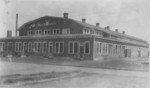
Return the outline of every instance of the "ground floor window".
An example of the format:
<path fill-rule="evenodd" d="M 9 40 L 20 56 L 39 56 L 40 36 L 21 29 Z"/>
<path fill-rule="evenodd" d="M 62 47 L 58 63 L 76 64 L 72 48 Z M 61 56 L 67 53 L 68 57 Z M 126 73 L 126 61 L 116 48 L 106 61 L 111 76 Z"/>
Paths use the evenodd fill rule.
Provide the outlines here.
<path fill-rule="evenodd" d="M 28 45 L 28 52 L 32 52 L 32 42 L 29 42 Z"/>
<path fill-rule="evenodd" d="M 98 42 L 96 42 L 95 45 L 96 54 L 103 54 L 108 55 L 112 54 L 110 55 L 116 54 L 121 55 L 119 54 L 124 54 L 125 46 L 123 45 L 110 43 Z"/>
<path fill-rule="evenodd" d="M 42 51 L 43 53 L 47 52 L 47 42 L 43 42 L 42 45 Z"/>
<path fill-rule="evenodd" d="M 68 45 L 69 49 L 69 53 L 71 54 L 74 54 L 78 52 L 78 42 L 74 41 L 70 42 L 69 43 L 69 47 Z"/>
<path fill-rule="evenodd" d="M 0 42 L 0 52 L 3 52 L 4 50 L 5 43 L 4 42 Z"/>
<path fill-rule="evenodd" d="M 10 51 L 14 50 L 13 49 L 13 43 L 12 42 L 8 42 L 7 46 L 7 50 Z"/>
<path fill-rule="evenodd" d="M 23 42 L 23 52 L 27 52 L 27 42 Z"/>
<path fill-rule="evenodd" d="M 90 54 L 90 42 L 85 42 L 85 54 Z"/>
<path fill-rule="evenodd" d="M 55 53 L 63 53 L 64 51 L 64 42 L 55 42 Z"/>
<path fill-rule="evenodd" d="M 34 46 L 33 51 L 36 52 L 41 52 L 41 42 L 34 42 Z"/>
<path fill-rule="evenodd" d="M 21 52 L 22 50 L 22 42 L 16 42 L 15 45 L 15 51 L 17 52 Z"/>

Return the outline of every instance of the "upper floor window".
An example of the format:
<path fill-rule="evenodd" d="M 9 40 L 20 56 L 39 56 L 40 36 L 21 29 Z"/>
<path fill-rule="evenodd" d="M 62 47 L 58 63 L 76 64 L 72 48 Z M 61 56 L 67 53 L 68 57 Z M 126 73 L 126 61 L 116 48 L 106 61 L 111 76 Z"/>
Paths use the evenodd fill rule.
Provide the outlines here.
<path fill-rule="evenodd" d="M 90 34 L 90 30 L 86 28 L 84 28 L 83 31 L 84 34 Z"/>
<path fill-rule="evenodd" d="M 70 34 L 70 29 L 68 28 L 64 28 L 63 30 L 62 28 L 62 33 L 65 34 Z"/>
<path fill-rule="evenodd" d="M 0 42 L 0 52 L 4 51 L 5 42 L 4 44 L 4 42 Z"/>
<path fill-rule="evenodd" d="M 73 42 L 69 42 L 69 53 L 72 54 L 76 54 L 78 51 L 78 42 L 76 41 L 71 41 Z"/>
<path fill-rule="evenodd" d="M 45 25 L 48 26 L 49 26 L 49 22 L 47 21 L 45 21 Z"/>
<path fill-rule="evenodd" d="M 61 33 L 60 29 L 53 29 L 53 34 L 61 34 Z"/>
<path fill-rule="evenodd" d="M 27 35 L 31 35 L 31 31 L 27 31 Z"/>
<path fill-rule="evenodd" d="M 47 35 L 48 34 L 48 30 L 44 30 L 44 34 Z"/>
<path fill-rule="evenodd" d="M 90 34 L 94 34 L 94 31 L 92 30 L 90 30 Z"/>
<path fill-rule="evenodd" d="M 42 31 L 40 30 L 36 30 L 35 33 L 35 35 L 41 35 L 42 33 Z"/>

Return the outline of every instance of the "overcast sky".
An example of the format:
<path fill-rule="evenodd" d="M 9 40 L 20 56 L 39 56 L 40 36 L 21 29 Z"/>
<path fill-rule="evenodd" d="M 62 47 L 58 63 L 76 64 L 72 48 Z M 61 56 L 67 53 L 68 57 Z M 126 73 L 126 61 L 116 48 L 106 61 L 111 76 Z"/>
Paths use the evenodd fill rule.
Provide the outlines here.
<path fill-rule="evenodd" d="M 69 13 L 69 18 L 72 18 L 77 20 L 81 20 L 82 18 L 86 18 L 87 23 L 89 23 L 95 25 L 96 22 L 99 22 L 101 27 L 110 26 L 111 31 L 112 30 L 119 29 L 119 32 L 126 31 L 126 35 L 127 34 L 146 40 L 150 42 L 149 38 L 150 36 L 150 21 L 149 23 L 150 17 L 149 9 L 150 7 L 150 0 L 1 0 L 0 3 L 0 37 L 5 37 L 6 35 L 6 31 L 8 30 L 12 30 L 14 36 L 15 26 L 15 16 L 17 12 L 19 15 L 19 27 L 24 23 L 37 18 L 48 15 L 49 16 L 56 16 L 63 17 L 63 13 L 65 12 Z"/>

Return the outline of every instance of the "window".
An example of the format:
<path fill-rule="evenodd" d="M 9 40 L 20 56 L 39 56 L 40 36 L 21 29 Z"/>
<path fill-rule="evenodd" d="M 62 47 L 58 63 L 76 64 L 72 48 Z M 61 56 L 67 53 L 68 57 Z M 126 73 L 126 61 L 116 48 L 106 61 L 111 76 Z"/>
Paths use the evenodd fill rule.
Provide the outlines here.
<path fill-rule="evenodd" d="M 53 34 L 61 34 L 60 31 L 60 29 L 53 29 Z"/>
<path fill-rule="evenodd" d="M 103 43 L 103 53 L 104 55 L 106 51 L 104 50 L 106 50 L 105 43 Z"/>
<path fill-rule="evenodd" d="M 85 54 L 90 54 L 90 42 L 85 42 Z"/>
<path fill-rule="evenodd" d="M 31 31 L 31 35 L 34 35 L 35 34 L 34 31 Z"/>
<path fill-rule="evenodd" d="M 4 42 L 0 42 L 0 52 L 3 52 L 4 51 L 5 43 Z"/>
<path fill-rule="evenodd" d="M 109 54 L 107 53 L 108 51 L 108 44 L 106 44 L 105 47 L 106 51 L 105 54 Z"/>
<path fill-rule="evenodd" d="M 32 52 L 32 42 L 29 42 L 28 45 L 28 52 Z"/>
<path fill-rule="evenodd" d="M 17 52 L 21 52 L 22 48 L 22 43 L 20 42 L 16 42 L 15 45 L 15 51 Z"/>
<path fill-rule="evenodd" d="M 0 53 L 2 50 L 2 42 L 0 42 Z"/>
<path fill-rule="evenodd" d="M 10 53 L 13 49 L 13 43 L 12 42 L 8 42 L 7 45 L 7 49 L 9 53 L 10 50 Z"/>
<path fill-rule="evenodd" d="M 42 33 L 42 31 L 40 30 L 36 30 L 35 33 L 35 35 L 41 35 Z"/>
<path fill-rule="evenodd" d="M 49 26 L 49 22 L 47 20 L 45 23 L 46 26 Z"/>
<path fill-rule="evenodd" d="M 58 28 L 56 31 L 56 34 L 60 34 L 60 30 Z"/>
<path fill-rule="evenodd" d="M 41 50 L 41 42 L 34 42 L 33 51 L 36 52 L 40 52 Z"/>
<path fill-rule="evenodd" d="M 31 31 L 27 31 L 27 35 L 31 35 Z"/>
<path fill-rule="evenodd" d="M 117 45 L 115 45 L 115 54 L 117 54 Z"/>
<path fill-rule="evenodd" d="M 44 30 L 44 34 L 47 35 L 48 34 L 48 30 Z"/>
<path fill-rule="evenodd" d="M 23 52 L 26 52 L 27 50 L 27 42 L 23 42 Z"/>
<path fill-rule="evenodd" d="M 64 52 L 63 51 L 64 46 L 62 42 L 60 44 L 60 53 Z"/>
<path fill-rule="evenodd" d="M 78 52 L 78 42 L 74 41 L 70 42 L 69 43 L 69 52 L 70 54 L 74 54 Z"/>
<path fill-rule="evenodd" d="M 69 53 L 73 53 L 73 42 L 70 42 L 69 47 L 70 45 L 69 49 Z"/>
<path fill-rule="evenodd" d="M 38 42 L 37 47 L 37 51 L 40 52 L 41 50 L 41 44 L 42 43 Z"/>
<path fill-rule="evenodd" d="M 96 46 L 96 51 L 98 55 L 99 53 L 99 43 L 97 41 Z"/>
<path fill-rule="evenodd" d="M 100 46 L 99 51 L 100 55 L 102 51 L 102 43 L 100 43 L 99 46 Z"/>
<path fill-rule="evenodd" d="M 83 34 L 90 34 L 90 30 L 86 28 L 83 29 Z"/>
<path fill-rule="evenodd" d="M 113 54 L 113 45 L 111 43 L 110 47 L 110 51 L 111 49 L 110 54 Z"/>
<path fill-rule="evenodd" d="M 108 47 L 109 51 L 108 49 L 108 54 L 111 54 L 111 44 L 109 44 Z"/>
<path fill-rule="evenodd" d="M 63 53 L 64 51 L 64 42 L 55 42 L 55 53 Z"/>
<path fill-rule="evenodd" d="M 47 52 L 47 42 L 43 42 L 42 47 L 42 51 L 43 53 Z"/>
<path fill-rule="evenodd" d="M 66 28 L 62 29 L 62 34 L 70 34 L 70 29 L 69 28 Z"/>
<path fill-rule="evenodd" d="M 53 29 L 53 34 L 56 34 L 57 30 L 55 29 Z"/>
<path fill-rule="evenodd" d="M 48 34 L 52 34 L 51 30 L 48 30 Z"/>

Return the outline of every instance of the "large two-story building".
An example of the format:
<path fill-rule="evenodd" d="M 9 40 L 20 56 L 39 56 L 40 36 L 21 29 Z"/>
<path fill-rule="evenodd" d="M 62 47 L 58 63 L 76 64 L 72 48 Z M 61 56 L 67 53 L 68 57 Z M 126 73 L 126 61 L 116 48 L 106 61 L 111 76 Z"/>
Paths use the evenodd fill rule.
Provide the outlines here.
<path fill-rule="evenodd" d="M 91 60 L 98 60 L 104 57 L 148 57 L 149 53 L 148 51 L 149 47 L 149 45 L 146 41 L 127 35 L 124 30 L 123 33 L 119 33 L 117 28 L 115 31 L 110 30 L 109 26 L 103 28 L 99 26 L 99 23 L 96 23 L 96 25 L 91 25 L 86 22 L 86 19 L 82 19 L 82 21 L 78 21 L 70 18 L 68 17 L 68 13 L 64 13 L 64 17 L 59 17 L 45 16 L 28 22 L 24 24 L 18 29 L 19 33 L 19 36 L 13 37 L 1 38 L 0 41 L 0 51 L 1 55 L 25 56 L 32 56 L 36 55 L 43 56 L 51 58 L 58 57 L 63 57 L 76 59 Z"/>

